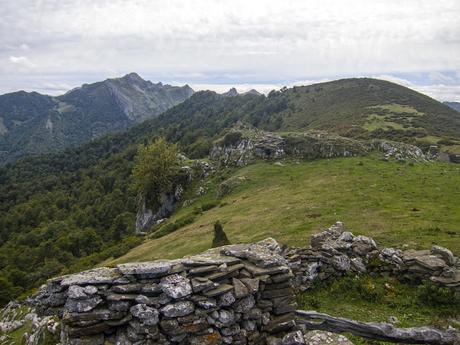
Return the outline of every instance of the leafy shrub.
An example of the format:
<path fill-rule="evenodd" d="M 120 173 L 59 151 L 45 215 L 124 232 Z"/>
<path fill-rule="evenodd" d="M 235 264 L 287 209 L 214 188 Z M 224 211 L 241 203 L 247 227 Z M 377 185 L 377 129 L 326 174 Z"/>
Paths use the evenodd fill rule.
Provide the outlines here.
<path fill-rule="evenodd" d="M 199 139 L 188 147 L 186 152 L 189 157 L 193 159 L 195 159 L 207 157 L 212 147 L 212 143 L 209 139 L 203 138 L 199 138 Z"/>
<path fill-rule="evenodd" d="M 149 145 L 140 145 L 133 170 L 133 188 L 144 197 L 151 208 L 156 208 L 160 202 L 161 193 L 170 193 L 173 188 L 174 183 L 180 174 L 180 166 L 178 156 L 179 151 L 176 145 L 168 144 L 164 138 L 159 138 Z"/>
<path fill-rule="evenodd" d="M 438 145 L 449 146 L 456 145 L 456 142 L 450 139 L 442 139 L 437 142 Z"/>
<path fill-rule="evenodd" d="M 455 292 L 448 288 L 439 286 L 434 283 L 430 282 L 426 282 L 417 287 L 417 296 L 420 304 L 428 304 L 434 306 L 439 306 L 441 305 L 446 306 L 459 304 L 458 305 L 460 309 L 460 294 Z"/>
<path fill-rule="evenodd" d="M 226 134 L 223 140 L 224 140 L 224 145 L 227 146 L 236 146 L 241 139 L 242 137 L 242 133 L 233 131 Z"/>
<path fill-rule="evenodd" d="M 201 210 L 204 212 L 209 210 L 217 206 L 219 204 L 215 201 L 210 201 L 212 202 L 203 203 L 205 204 L 201 205 Z"/>

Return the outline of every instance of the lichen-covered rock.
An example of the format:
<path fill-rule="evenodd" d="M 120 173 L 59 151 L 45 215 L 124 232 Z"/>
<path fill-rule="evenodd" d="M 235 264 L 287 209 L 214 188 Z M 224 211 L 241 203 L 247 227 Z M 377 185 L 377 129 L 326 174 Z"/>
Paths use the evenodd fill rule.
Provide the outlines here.
<path fill-rule="evenodd" d="M 60 282 L 60 286 L 67 287 L 73 285 L 83 286 L 85 285 L 108 284 L 112 284 L 117 278 L 121 278 L 121 275 L 119 271 L 111 268 L 102 267 L 100 268 L 92 269 L 80 273 L 56 278 L 50 281 Z"/>
<path fill-rule="evenodd" d="M 188 301 L 181 301 L 171 304 L 169 304 L 165 306 L 161 309 L 161 313 L 165 315 L 167 317 L 179 317 L 188 315 L 194 311 L 194 305 L 192 302 Z"/>
<path fill-rule="evenodd" d="M 65 309 L 70 312 L 74 312 L 81 313 L 91 311 L 103 301 L 101 297 L 96 295 L 85 299 L 76 299 L 68 298 L 67 301 L 65 305 Z"/>
<path fill-rule="evenodd" d="M 160 277 L 164 276 L 171 272 L 171 271 L 176 264 L 174 261 L 170 261 L 158 260 L 159 261 L 147 262 L 133 263 L 121 264 L 116 267 L 122 274 L 127 275 L 136 275 L 147 276 L 151 278 Z"/>
<path fill-rule="evenodd" d="M 162 278 L 159 285 L 160 289 L 168 296 L 174 299 L 178 299 L 192 294 L 192 287 L 190 283 L 190 280 L 178 274 L 175 274 Z"/>
<path fill-rule="evenodd" d="M 330 332 L 320 331 L 309 331 L 304 334 L 304 339 L 307 344 L 312 345 L 354 345 L 349 339 L 342 335 L 336 334 Z"/>
<path fill-rule="evenodd" d="M 440 256 L 446 263 L 446 264 L 450 266 L 454 266 L 456 264 L 456 260 L 454 256 L 450 250 L 446 248 L 439 246 L 433 246 L 431 249 L 431 254 Z"/>
<path fill-rule="evenodd" d="M 303 335 L 301 331 L 297 331 L 295 332 L 289 333 L 285 335 L 282 339 L 282 345 L 305 345 L 306 343 Z"/>
<path fill-rule="evenodd" d="M 158 310 L 150 307 L 144 304 L 137 304 L 130 308 L 130 313 L 135 317 L 139 319 L 143 324 L 151 326 L 158 324 L 159 320 L 159 314 Z"/>

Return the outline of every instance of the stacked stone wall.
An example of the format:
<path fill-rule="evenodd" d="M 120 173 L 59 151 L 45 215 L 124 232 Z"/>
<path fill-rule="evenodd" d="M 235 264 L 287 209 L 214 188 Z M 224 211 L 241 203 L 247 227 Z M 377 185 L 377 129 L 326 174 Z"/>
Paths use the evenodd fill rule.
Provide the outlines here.
<path fill-rule="evenodd" d="M 295 318 L 297 292 L 308 290 L 315 282 L 337 279 L 346 274 L 394 275 L 402 279 L 422 282 L 427 280 L 460 292 L 460 272 L 457 268 L 457 260 L 448 249 L 437 246 L 421 251 L 387 248 L 379 249 L 374 240 L 365 236 L 356 236 L 345 229 L 342 223 L 338 222 L 331 227 L 311 237 L 311 245 L 302 248 L 282 247 L 273 238 L 252 244 L 231 245 L 213 249 L 198 255 L 177 260 L 120 264 L 114 268 L 99 268 L 50 280 L 30 301 L 41 315 L 58 315 L 61 320 L 61 341 L 62 345 L 105 344 L 132 345 L 137 344 L 266 344 L 268 339 L 272 344 L 278 344 L 280 339 L 284 339 L 282 344 L 290 345 L 288 333 L 298 329 Z"/>
<path fill-rule="evenodd" d="M 263 344 L 267 335 L 290 329 L 294 324 L 295 298 L 291 273 L 286 261 L 281 255 L 281 248 L 274 240 L 268 239 L 255 244 L 226 246 L 197 256 L 177 260 L 122 264 L 114 268 L 100 268 L 76 274 L 52 279 L 32 300 L 42 314 L 58 314 L 62 319 L 62 344 L 259 344 Z"/>

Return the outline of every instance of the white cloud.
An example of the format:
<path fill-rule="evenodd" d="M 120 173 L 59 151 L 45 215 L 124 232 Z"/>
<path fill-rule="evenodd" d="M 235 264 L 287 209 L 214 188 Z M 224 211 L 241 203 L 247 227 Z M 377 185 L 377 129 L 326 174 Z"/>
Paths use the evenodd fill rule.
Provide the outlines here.
<path fill-rule="evenodd" d="M 460 3 L 455 0 L 385 0 L 376 2 L 365 0 L 290 0 L 286 1 L 272 0 L 171 0 L 167 1 L 153 0 L 27 0 L 1 1 L 2 19 L 0 23 L 0 59 L 10 56 L 22 57 L 25 53 L 34 64 L 34 72 L 48 78 L 62 77 L 62 82 L 71 83 L 70 76 L 83 75 L 114 76 L 132 71 L 151 76 L 156 80 L 170 81 L 179 79 L 192 84 L 288 84 L 295 80 L 330 78 L 341 76 L 431 72 L 460 69 Z M 27 77 L 11 64 L 0 66 L 0 75 L 18 74 L 15 81 L 19 88 Z M 1 80 L 0 91 L 7 87 Z M 432 79 L 433 84 L 446 82 Z"/>
<path fill-rule="evenodd" d="M 9 62 L 16 67 L 18 67 L 22 69 L 30 69 L 34 67 L 34 65 L 27 57 L 23 56 L 10 56 L 8 59 Z"/>

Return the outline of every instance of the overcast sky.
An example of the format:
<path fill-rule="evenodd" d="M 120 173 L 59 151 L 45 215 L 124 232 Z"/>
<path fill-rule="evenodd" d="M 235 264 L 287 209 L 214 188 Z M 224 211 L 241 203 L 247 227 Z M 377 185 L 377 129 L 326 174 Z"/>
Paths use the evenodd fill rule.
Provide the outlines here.
<path fill-rule="evenodd" d="M 371 76 L 392 80 L 421 91 L 440 100 L 460 100 L 460 1 L 456 0 L 310 0 L 161 0 L 0 0 L 0 94 L 21 89 L 51 94 L 58 94 L 81 84 L 118 76 L 134 71 L 146 79 L 176 84 L 188 83 L 196 89 L 206 88 L 221 91 L 235 85 L 240 91 L 254 87 L 262 91 L 286 85 L 304 84 L 353 76 Z"/>

